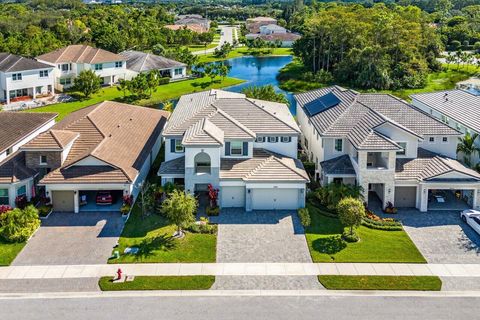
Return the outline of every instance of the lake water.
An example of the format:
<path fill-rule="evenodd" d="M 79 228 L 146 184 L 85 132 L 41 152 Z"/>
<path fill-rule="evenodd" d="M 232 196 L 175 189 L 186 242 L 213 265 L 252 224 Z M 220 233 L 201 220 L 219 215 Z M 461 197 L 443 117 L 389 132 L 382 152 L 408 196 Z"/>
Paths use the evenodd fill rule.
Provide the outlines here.
<path fill-rule="evenodd" d="M 276 91 L 284 93 L 290 102 L 290 107 L 291 111 L 295 116 L 295 102 L 292 94 L 283 90 L 278 87 L 279 83 L 276 78 L 279 70 L 292 61 L 293 57 L 291 56 L 280 56 L 260 57 L 246 56 L 244 57 L 234 58 L 226 60 L 224 63 L 232 67 L 228 75 L 228 76 L 245 80 L 247 81 L 242 84 L 226 88 L 225 90 L 236 92 L 241 92 L 243 88 L 251 86 L 258 86 L 273 85 Z"/>

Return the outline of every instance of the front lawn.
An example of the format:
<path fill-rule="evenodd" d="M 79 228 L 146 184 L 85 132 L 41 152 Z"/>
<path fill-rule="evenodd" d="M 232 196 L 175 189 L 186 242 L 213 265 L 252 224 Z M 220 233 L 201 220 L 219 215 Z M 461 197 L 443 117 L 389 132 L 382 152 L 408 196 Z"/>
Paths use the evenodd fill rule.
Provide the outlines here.
<path fill-rule="evenodd" d="M 441 291 L 442 283 L 439 277 L 435 276 L 354 276 L 332 275 L 320 275 L 318 278 L 320 282 L 326 289 L 337 290 L 406 290 L 429 291 Z"/>
<path fill-rule="evenodd" d="M 120 258 L 109 260 L 109 263 L 207 263 L 216 261 L 216 234 L 203 234 L 186 232 L 184 239 L 176 239 L 171 237 L 177 228 L 168 222 L 165 218 L 158 214 L 153 214 L 142 219 L 141 211 L 138 205 L 135 205 L 130 217 L 125 226 L 119 241 L 119 246 L 113 250 L 120 252 Z M 139 251 L 137 255 L 122 255 L 126 247 L 138 247 Z"/>
<path fill-rule="evenodd" d="M 0 266 L 7 266 L 11 264 L 15 258 L 23 248 L 26 244 L 26 242 L 16 243 L 10 243 L 3 241 L 5 240 L 0 239 Z"/>
<path fill-rule="evenodd" d="M 101 277 L 98 283 L 101 291 L 112 291 L 135 290 L 206 290 L 211 288 L 215 281 L 215 276 L 135 276 L 133 281 L 117 283 L 113 283 L 112 277 Z"/>
<path fill-rule="evenodd" d="M 361 225 L 356 231 L 361 240 L 356 243 L 346 243 L 340 238 L 344 228 L 337 218 L 332 218 L 321 214 L 321 210 L 310 204 L 307 206 L 311 216 L 311 225 L 306 228 L 306 238 L 312 258 L 313 262 L 363 262 L 392 263 L 426 263 L 426 261 L 409 237 L 405 231 L 387 231 L 371 229 Z"/>
<path fill-rule="evenodd" d="M 224 79 L 217 78 L 213 83 L 210 78 L 204 77 L 205 78 L 194 79 L 174 82 L 164 85 L 159 86 L 153 94 L 151 98 L 138 101 L 135 104 L 146 106 L 158 105 L 160 102 L 180 97 L 182 95 L 190 93 L 202 91 L 214 88 L 221 88 L 235 85 L 244 82 L 243 80 L 228 77 Z M 123 93 L 115 87 L 106 87 L 101 89 L 98 93 L 92 95 L 91 98 L 69 102 L 56 104 L 29 110 L 27 112 L 55 112 L 59 113 L 57 121 L 61 120 L 70 113 L 85 107 L 108 100 L 123 101 Z"/>

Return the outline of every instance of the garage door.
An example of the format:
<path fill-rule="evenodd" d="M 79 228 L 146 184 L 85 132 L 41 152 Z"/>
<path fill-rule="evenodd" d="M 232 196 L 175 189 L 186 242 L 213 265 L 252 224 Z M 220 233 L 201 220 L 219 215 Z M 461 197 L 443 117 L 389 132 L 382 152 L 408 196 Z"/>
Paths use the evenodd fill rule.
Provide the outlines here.
<path fill-rule="evenodd" d="M 73 212 L 74 210 L 74 195 L 73 191 L 53 191 L 52 194 L 53 210 L 59 212 Z"/>
<path fill-rule="evenodd" d="M 299 189 L 283 189 L 276 188 L 272 189 L 253 189 L 252 204 L 253 210 L 283 210 L 298 209 L 298 195 Z"/>
<path fill-rule="evenodd" d="M 411 208 L 416 207 L 416 187 L 396 187 L 395 190 L 395 206 L 399 208 L 406 208 L 410 207 Z"/>
<path fill-rule="evenodd" d="M 221 187 L 220 193 L 221 195 L 222 207 L 244 207 L 245 205 L 245 187 L 243 186 L 230 186 L 228 187 Z"/>

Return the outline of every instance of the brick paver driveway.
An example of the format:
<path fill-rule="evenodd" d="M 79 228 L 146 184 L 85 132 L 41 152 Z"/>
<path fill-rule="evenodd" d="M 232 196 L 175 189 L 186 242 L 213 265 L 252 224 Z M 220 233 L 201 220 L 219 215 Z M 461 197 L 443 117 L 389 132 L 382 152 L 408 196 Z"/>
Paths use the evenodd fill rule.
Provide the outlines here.
<path fill-rule="evenodd" d="M 121 233 L 123 226 L 123 219 L 120 213 L 112 213 L 104 212 L 98 213 L 92 212 L 75 214 L 71 213 L 52 213 L 48 219 L 43 221 L 40 228 L 30 240 L 14 261 L 12 265 L 57 265 L 80 264 L 102 264 L 106 262 Z"/>
<path fill-rule="evenodd" d="M 418 248 L 429 263 L 480 263 L 480 236 L 469 226 L 460 219 L 459 211 L 430 211 L 425 214 L 413 209 L 411 210 L 400 210 L 395 218 L 402 220 L 405 229 Z"/>

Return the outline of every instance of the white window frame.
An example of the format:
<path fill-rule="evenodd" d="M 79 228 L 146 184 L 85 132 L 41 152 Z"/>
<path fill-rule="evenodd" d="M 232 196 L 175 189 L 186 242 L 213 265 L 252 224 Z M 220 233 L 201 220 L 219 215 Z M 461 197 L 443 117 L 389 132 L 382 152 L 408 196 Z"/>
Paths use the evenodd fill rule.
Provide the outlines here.
<path fill-rule="evenodd" d="M 96 63 L 98 64 L 94 64 L 94 70 L 97 71 L 102 71 L 103 69 L 103 64 L 101 63 Z"/>
<path fill-rule="evenodd" d="M 123 66 L 123 61 L 116 61 L 115 64 L 115 68 L 122 68 Z"/>
<path fill-rule="evenodd" d="M 47 70 L 40 70 L 39 73 L 39 77 L 42 78 L 48 78 L 49 76 L 49 71 Z"/>
<path fill-rule="evenodd" d="M 282 136 L 280 140 L 282 143 L 290 143 L 292 141 L 290 136 Z"/>
<path fill-rule="evenodd" d="M 344 148 L 343 141 L 343 139 L 339 138 L 341 139 L 335 139 L 334 142 L 334 148 L 335 152 L 343 152 Z M 337 142 L 340 142 L 340 146 L 341 146 L 340 150 L 337 149 Z"/>
<path fill-rule="evenodd" d="M 27 194 L 27 185 L 22 185 L 16 188 L 16 194 L 17 198 L 19 196 L 26 196 Z M 19 191 L 21 188 L 25 188 L 25 193 L 21 193 L 20 195 Z"/>
<path fill-rule="evenodd" d="M 71 85 L 72 83 L 72 82 L 71 78 L 60 78 L 59 81 L 60 84 L 63 85 Z"/>
<path fill-rule="evenodd" d="M 403 141 L 401 142 L 397 142 L 397 145 L 398 143 L 401 147 L 401 144 L 405 144 L 405 148 L 404 146 L 403 150 L 399 150 L 396 152 L 396 156 L 397 155 L 403 156 L 406 155 L 408 143 Z"/>
<path fill-rule="evenodd" d="M 231 141 L 230 144 L 230 155 L 233 156 L 243 156 L 243 141 Z M 234 152 L 234 150 L 238 150 L 241 152 Z"/>
<path fill-rule="evenodd" d="M 266 140 L 264 136 L 260 137 L 257 137 L 255 142 L 258 143 L 265 143 Z"/>
<path fill-rule="evenodd" d="M 446 144 L 447 143 L 449 142 L 448 137 L 444 136 L 443 138 L 442 136 L 442 143 Z"/>
<path fill-rule="evenodd" d="M 277 143 L 278 141 L 278 137 L 274 136 L 269 136 L 268 138 L 268 142 L 271 143 Z"/>
<path fill-rule="evenodd" d="M 46 155 L 40 155 L 39 158 L 39 164 L 42 165 L 47 165 L 48 163 L 48 159 Z M 43 158 L 44 156 L 45 160 L 44 162 L 42 158 Z"/>
<path fill-rule="evenodd" d="M 429 137 L 429 141 L 428 139 L 429 143 L 435 143 L 435 137 Z"/>
<path fill-rule="evenodd" d="M 13 74 L 12 75 L 12 81 L 22 81 L 23 77 L 22 79 L 22 73 L 15 73 Z"/>
<path fill-rule="evenodd" d="M 175 76 L 182 75 L 183 73 L 183 68 L 175 68 L 174 70 L 174 74 Z"/>
<path fill-rule="evenodd" d="M 9 203 L 9 189 L 7 188 L 0 188 L 0 190 L 4 190 L 6 191 L 6 195 L 2 196 L 0 196 L 0 199 L 6 199 L 6 203 L 4 200 L 4 202 L 7 206 Z"/>
<path fill-rule="evenodd" d="M 185 149 L 181 142 L 183 141 L 179 140 L 176 139 L 175 142 L 175 153 L 184 153 L 185 151 Z"/>

